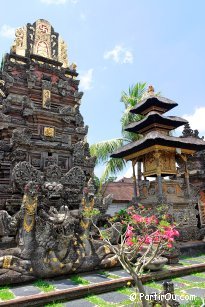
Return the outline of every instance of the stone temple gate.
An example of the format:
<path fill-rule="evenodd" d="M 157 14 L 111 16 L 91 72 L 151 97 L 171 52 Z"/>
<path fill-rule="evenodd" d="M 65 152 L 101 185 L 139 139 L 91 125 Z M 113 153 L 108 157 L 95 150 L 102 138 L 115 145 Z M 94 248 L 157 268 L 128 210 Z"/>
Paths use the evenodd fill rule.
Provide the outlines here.
<path fill-rule="evenodd" d="M 91 178 L 96 159 L 90 156 L 89 147 L 86 138 L 88 127 L 84 125 L 84 121 L 79 109 L 83 93 L 78 90 L 79 81 L 75 63 L 69 64 L 65 42 L 47 21 L 41 19 L 16 30 L 16 37 L 10 53 L 6 54 L 2 62 L 0 74 L 0 241 L 0 284 L 30 280 L 37 276 L 46 277 L 77 271 L 84 271 L 99 267 L 107 267 L 115 265 L 117 260 L 110 250 L 104 248 L 102 241 L 95 240 L 89 236 L 90 222 L 86 215 L 94 206 L 98 208 L 100 215 L 104 214 L 111 198 L 95 197 Z"/>

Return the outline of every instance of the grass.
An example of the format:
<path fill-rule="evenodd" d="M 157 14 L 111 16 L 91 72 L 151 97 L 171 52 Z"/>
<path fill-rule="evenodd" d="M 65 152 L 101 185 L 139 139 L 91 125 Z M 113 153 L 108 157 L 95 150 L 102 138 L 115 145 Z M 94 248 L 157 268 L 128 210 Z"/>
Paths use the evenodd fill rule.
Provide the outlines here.
<path fill-rule="evenodd" d="M 78 275 L 74 275 L 70 277 L 70 281 L 71 280 L 77 284 L 83 285 L 87 285 L 91 283 L 90 282 L 82 277 Z"/>
<path fill-rule="evenodd" d="M 159 290 L 162 290 L 163 287 L 162 284 L 159 284 L 153 281 L 152 282 L 148 282 L 143 285 L 146 286 Z"/>
<path fill-rule="evenodd" d="M 48 283 L 48 282 L 42 280 L 38 280 L 36 281 L 32 284 L 35 284 L 33 285 L 37 287 L 44 292 L 50 292 L 55 290 L 56 289 L 53 285 Z"/>
<path fill-rule="evenodd" d="M 185 289 L 194 288 L 205 288 L 205 280 L 204 282 L 198 281 L 192 281 L 194 282 L 187 280 L 183 279 L 179 277 L 177 278 L 172 279 L 173 283 L 175 282 L 179 282 L 185 284 L 186 286 L 182 289 L 187 288 Z M 190 274 L 192 275 L 200 277 L 204 277 L 201 275 L 204 273 L 196 273 L 194 274 Z"/>
<path fill-rule="evenodd" d="M 65 306 L 61 303 L 56 302 L 52 302 L 50 303 L 45 305 L 44 307 L 62 307 Z"/>
<path fill-rule="evenodd" d="M 103 307 L 118 306 L 116 307 L 130 306 L 131 301 L 128 299 L 125 300 L 120 303 L 113 303 L 104 301 L 103 299 L 95 295 L 90 295 L 84 298 L 86 299 L 86 300 L 98 307 Z"/>
<path fill-rule="evenodd" d="M 201 299 L 200 298 L 196 298 L 195 300 L 188 302 L 184 304 L 179 305 L 182 307 L 193 307 L 193 306 L 197 307 L 201 307 L 203 303 Z"/>
<path fill-rule="evenodd" d="M 123 294 L 128 295 L 132 294 L 132 293 L 136 291 L 134 290 L 136 289 L 132 288 L 123 287 L 116 290 L 116 291 Z"/>
<path fill-rule="evenodd" d="M 118 279 L 121 277 L 119 276 L 105 271 L 98 271 L 98 273 L 112 279 Z"/>
<path fill-rule="evenodd" d="M 99 307 L 105 307 L 114 306 L 114 304 L 113 304 L 109 302 L 109 303 L 105 301 L 99 297 L 95 295 L 90 295 L 84 298 L 91 303 L 92 303 L 98 306 Z"/>
<path fill-rule="evenodd" d="M 200 277 L 205 278 L 205 272 L 200 272 L 196 273 L 191 274 L 198 277 Z"/>
<path fill-rule="evenodd" d="M 205 257 L 204 253 L 198 253 L 197 255 L 193 256 L 185 256 L 187 255 L 180 256 L 180 259 L 192 260 L 196 258 L 196 259 L 202 257 L 202 258 Z"/>
<path fill-rule="evenodd" d="M 8 287 L 0 287 L 0 300 L 4 301 L 13 299 L 14 298 L 15 298 L 14 294 L 12 293 Z"/>

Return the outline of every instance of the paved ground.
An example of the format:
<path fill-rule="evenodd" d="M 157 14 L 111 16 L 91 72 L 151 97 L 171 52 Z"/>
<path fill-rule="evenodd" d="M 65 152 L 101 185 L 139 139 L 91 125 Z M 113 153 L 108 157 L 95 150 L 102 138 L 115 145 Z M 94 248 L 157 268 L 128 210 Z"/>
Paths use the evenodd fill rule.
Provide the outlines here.
<path fill-rule="evenodd" d="M 44 292 L 54 291 L 71 288 L 78 287 L 79 285 L 83 285 L 103 282 L 107 280 L 114 279 L 121 277 L 126 277 L 130 275 L 123 270 L 118 268 L 108 271 L 100 271 L 96 273 L 75 275 L 68 278 L 64 278 L 51 280 L 38 281 L 34 283 L 25 285 L 18 285 L 11 287 L 0 287 L 0 301 L 9 299 L 12 307 L 12 298 L 15 298 L 23 296 L 27 296 Z M 60 306 L 84 307 L 97 306 L 101 307 L 112 306 L 134 306 L 130 299 L 130 295 L 134 292 L 132 288 L 126 287 L 110 292 L 97 295 L 91 295 L 85 298 L 63 303 L 53 303 L 44 306 L 62 307 Z M 173 279 L 175 286 L 175 292 L 178 301 L 186 306 L 201 306 L 201 303 L 193 302 L 189 305 L 188 304 L 188 295 L 195 295 L 200 298 L 205 298 L 205 272 L 203 273 L 196 273 L 191 275 Z M 162 281 L 158 281 L 156 282 L 151 282 L 146 284 L 146 290 L 147 294 L 155 292 L 161 292 L 162 288 Z M 205 262 L 205 255 L 193 258 L 183 258 L 178 265 L 189 265 L 191 264 Z M 180 295 L 182 299 L 178 299 Z M 140 306 L 139 302 L 136 306 Z"/>

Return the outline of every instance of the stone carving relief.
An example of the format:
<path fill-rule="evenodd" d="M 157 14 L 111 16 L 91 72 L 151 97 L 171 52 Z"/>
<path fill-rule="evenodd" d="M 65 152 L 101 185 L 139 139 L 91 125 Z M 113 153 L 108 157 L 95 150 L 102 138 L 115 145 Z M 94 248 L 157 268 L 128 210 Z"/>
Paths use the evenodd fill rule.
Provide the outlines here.
<path fill-rule="evenodd" d="M 202 226 L 205 227 L 205 193 L 203 190 L 202 192 L 201 190 L 200 195 L 198 202 L 199 211 L 200 217 L 200 221 Z"/>
<path fill-rule="evenodd" d="M 58 54 L 59 54 L 58 58 L 59 62 L 63 63 L 63 67 L 67 68 L 69 65 L 68 63 L 67 48 L 66 44 L 62 38 L 59 38 L 59 47 Z"/>
<path fill-rule="evenodd" d="M 28 86 L 28 88 L 33 88 L 35 86 L 37 79 L 37 77 L 34 72 L 32 68 L 32 65 L 29 70 L 26 70 L 26 74 Z"/>
<path fill-rule="evenodd" d="M 34 105 L 31 99 L 26 96 L 23 96 L 22 99 L 22 115 L 25 117 L 32 116 L 33 114 L 34 109 Z"/>
<path fill-rule="evenodd" d="M 42 94 L 42 106 L 43 108 L 50 109 L 51 105 L 51 94 L 50 90 L 46 89 L 43 89 Z"/>
<path fill-rule="evenodd" d="M 21 161 L 26 161 L 27 156 L 27 152 L 19 149 L 15 149 L 17 150 L 12 151 L 11 155 L 10 155 L 12 163 L 15 164 L 20 162 Z"/>
<path fill-rule="evenodd" d="M 47 58 L 51 58 L 51 26 L 47 21 L 43 20 L 37 20 L 36 25 L 35 33 L 35 37 L 33 49 L 33 53 L 44 57 Z"/>
<path fill-rule="evenodd" d="M 84 127 L 84 121 L 82 115 L 80 114 L 79 107 L 76 107 L 75 111 L 75 115 L 76 125 L 78 127 Z"/>
<path fill-rule="evenodd" d="M 15 34 L 16 37 L 13 46 L 12 45 L 11 50 L 12 52 L 22 56 L 25 56 L 25 51 L 27 47 L 27 28 L 25 27 L 20 28 L 16 29 Z"/>
<path fill-rule="evenodd" d="M 6 98 L 6 95 L 5 82 L 4 80 L 0 80 L 0 97 L 1 101 L 0 99 L 1 102 L 3 98 Z"/>
<path fill-rule="evenodd" d="M 43 182 L 43 177 L 41 172 L 35 168 L 29 163 L 25 161 L 21 162 L 19 162 L 14 168 L 12 174 L 12 180 L 16 187 L 22 191 L 24 191 L 24 189 L 27 183 L 31 181 L 37 184 L 42 184 Z"/>
<path fill-rule="evenodd" d="M 31 131 L 27 128 L 17 128 L 13 130 L 12 134 L 11 143 L 13 146 L 16 145 L 30 145 L 31 141 L 31 137 L 32 135 Z"/>

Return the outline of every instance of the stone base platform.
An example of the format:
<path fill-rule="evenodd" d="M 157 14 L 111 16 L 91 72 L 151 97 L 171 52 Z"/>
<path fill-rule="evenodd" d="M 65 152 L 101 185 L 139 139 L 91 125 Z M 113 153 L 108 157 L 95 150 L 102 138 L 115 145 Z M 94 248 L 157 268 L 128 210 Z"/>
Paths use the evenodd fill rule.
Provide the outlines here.
<path fill-rule="evenodd" d="M 191 256 L 189 257 L 195 256 L 201 253 L 201 254 L 205 254 L 205 242 L 201 241 L 190 241 L 188 242 L 182 242 L 178 243 L 179 248 L 180 246 L 180 251 L 182 256 Z"/>
<path fill-rule="evenodd" d="M 103 296 L 103 293 L 109 293 L 127 285 L 130 281 L 132 284 L 132 278 L 123 270 L 119 268 L 115 268 L 105 272 L 94 272 L 79 274 L 80 279 L 87 280 L 88 284 L 84 284 L 82 285 L 73 283 L 72 276 L 65 276 L 60 279 L 54 279 L 46 281 L 55 286 L 56 290 L 45 293 L 40 292 L 39 289 L 34 288 L 35 284 L 24 284 L 10 287 L 10 291 L 14 293 L 16 297 L 7 301 L 0 301 L 0 307 L 7 306 L 7 307 L 14 306 L 19 306 L 23 307 L 32 306 L 46 306 L 47 303 L 57 301 L 72 301 L 76 299 L 84 298 L 88 295 L 99 295 Z M 205 272 L 204 256 L 200 256 L 200 257 L 185 259 L 176 265 L 167 265 L 162 271 L 144 274 L 142 278 L 143 283 L 153 281 L 170 279 L 174 277 L 185 276 L 195 272 Z M 200 277 L 192 277 L 200 281 L 204 279 Z M 194 264 L 188 263 L 191 261 L 199 262 L 201 263 Z M 187 264 L 184 262 L 187 261 Z"/>

